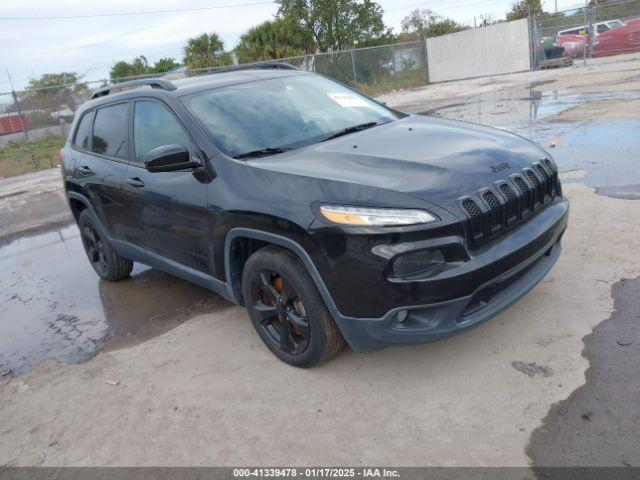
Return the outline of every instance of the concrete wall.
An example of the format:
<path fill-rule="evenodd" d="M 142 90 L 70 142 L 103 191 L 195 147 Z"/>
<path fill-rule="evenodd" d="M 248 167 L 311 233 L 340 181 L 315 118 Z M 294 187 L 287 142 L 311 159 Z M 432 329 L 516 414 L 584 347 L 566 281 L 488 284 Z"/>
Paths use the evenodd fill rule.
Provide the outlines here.
<path fill-rule="evenodd" d="M 507 22 L 428 39 L 427 46 L 429 73 L 429 82 L 436 82 L 530 70 L 530 48 L 528 19 L 523 19 L 511 22 Z"/>
<path fill-rule="evenodd" d="M 70 123 L 63 122 L 59 125 L 30 130 L 28 130 L 29 139 L 33 141 L 38 140 L 55 135 L 61 135 L 65 136 L 68 135 L 70 128 Z M 0 148 L 13 141 L 24 141 L 25 137 L 23 132 L 19 132 L 17 133 L 0 136 Z"/>

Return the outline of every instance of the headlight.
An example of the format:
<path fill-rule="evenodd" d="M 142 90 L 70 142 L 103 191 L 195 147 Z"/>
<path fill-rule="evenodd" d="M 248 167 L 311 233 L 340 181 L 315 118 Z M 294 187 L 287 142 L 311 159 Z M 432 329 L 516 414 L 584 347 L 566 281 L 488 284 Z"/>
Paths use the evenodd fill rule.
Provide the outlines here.
<path fill-rule="evenodd" d="M 320 208 L 321 214 L 328 220 L 336 224 L 356 226 L 388 226 L 409 225 L 430 223 L 436 220 L 435 216 L 423 210 L 405 209 L 369 208 L 333 205 L 322 205 Z"/>

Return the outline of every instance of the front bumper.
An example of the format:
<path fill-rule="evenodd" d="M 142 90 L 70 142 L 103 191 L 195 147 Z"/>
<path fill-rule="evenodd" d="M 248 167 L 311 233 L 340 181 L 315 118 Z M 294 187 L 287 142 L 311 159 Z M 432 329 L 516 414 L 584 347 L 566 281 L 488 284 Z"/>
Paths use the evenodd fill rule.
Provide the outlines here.
<path fill-rule="evenodd" d="M 332 313 L 349 345 L 357 351 L 372 351 L 392 345 L 415 344 L 443 339 L 474 327 L 491 318 L 518 300 L 542 280 L 557 260 L 561 251 L 560 241 L 568 223 L 568 204 L 565 200 L 548 208 L 537 217 L 494 245 L 468 264 L 463 275 L 450 278 L 451 290 L 456 291 L 456 284 L 473 282 L 474 288 L 469 294 L 433 303 L 398 306 L 390 309 L 380 318 L 356 318 L 343 315 L 337 310 Z M 398 321 L 398 313 L 407 310 L 407 318 L 402 323 Z"/>

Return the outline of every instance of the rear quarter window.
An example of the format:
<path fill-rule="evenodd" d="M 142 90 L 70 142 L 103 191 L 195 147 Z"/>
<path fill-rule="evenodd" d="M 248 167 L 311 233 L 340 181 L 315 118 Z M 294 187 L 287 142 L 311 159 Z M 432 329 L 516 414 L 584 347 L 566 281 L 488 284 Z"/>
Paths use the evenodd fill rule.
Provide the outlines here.
<path fill-rule="evenodd" d="M 91 131 L 94 112 L 88 112 L 83 115 L 80 121 L 74 137 L 73 144 L 77 148 L 85 150 L 89 149 L 90 143 Z"/>
<path fill-rule="evenodd" d="M 92 152 L 124 160 L 128 159 L 129 155 L 128 128 L 129 103 L 121 103 L 100 108 L 96 111 L 93 127 L 93 131 L 91 147 Z"/>

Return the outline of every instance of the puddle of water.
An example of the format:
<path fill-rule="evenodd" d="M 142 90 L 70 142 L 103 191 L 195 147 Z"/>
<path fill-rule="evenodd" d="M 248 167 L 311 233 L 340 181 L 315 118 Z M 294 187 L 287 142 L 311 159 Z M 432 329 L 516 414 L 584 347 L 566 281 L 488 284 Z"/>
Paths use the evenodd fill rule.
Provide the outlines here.
<path fill-rule="evenodd" d="M 579 179 L 564 179 L 566 183 L 573 182 L 584 183 L 598 189 L 599 193 L 620 198 L 640 198 L 640 167 L 638 163 L 638 152 L 640 152 L 640 120 L 627 119 L 621 120 L 606 119 L 587 123 L 566 133 L 561 142 L 552 152 L 555 159 L 561 171 L 578 170 L 587 170 L 586 176 Z"/>
<path fill-rule="evenodd" d="M 640 119 L 612 119 L 575 122 L 553 122 L 545 120 L 563 111 L 591 101 L 608 100 L 631 100 L 640 98 L 640 91 L 630 91 L 583 94 L 571 94 L 555 91 L 543 91 L 536 88 L 545 83 L 533 83 L 523 91 L 522 87 L 506 89 L 500 89 L 469 98 L 465 101 L 439 107 L 423 112 L 427 114 L 488 125 L 514 132 L 546 146 L 554 139 L 560 140 L 555 148 L 548 148 L 562 171 L 587 170 L 587 177 L 575 180 L 569 179 L 565 182 L 580 182 L 596 188 L 600 194 L 621 198 L 632 199 L 640 198 L 640 168 L 637 163 L 637 157 L 640 150 Z"/>
<path fill-rule="evenodd" d="M 77 227 L 73 225 L 60 230 L 18 240 L 0 249 L 0 371 L 9 369 L 15 374 L 26 372 L 49 357 L 69 363 L 86 361 L 105 345 L 128 341 L 140 341 L 165 332 L 195 315 L 225 308 L 232 305 L 212 292 L 167 274 L 136 264 L 130 278 L 117 282 L 107 282 L 100 280 L 91 267 L 84 253 Z"/>
<path fill-rule="evenodd" d="M 533 82 L 529 87 L 523 88 L 496 89 L 449 105 L 438 106 L 420 113 L 492 126 L 523 135 L 536 141 L 542 142 L 573 129 L 576 125 L 543 122 L 547 118 L 590 101 L 607 100 L 631 100 L 640 98 L 640 91 L 628 91 L 585 94 L 571 94 L 560 91 L 545 91 L 535 88 L 542 84 Z"/>

